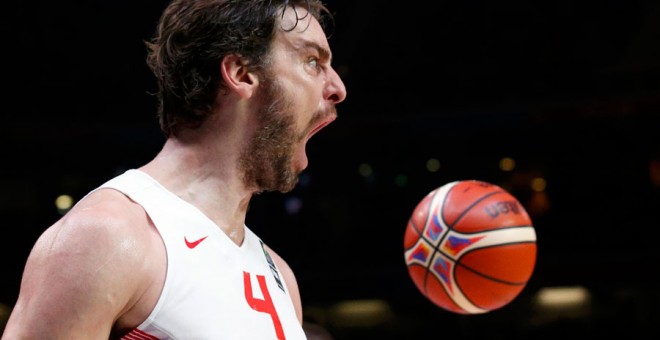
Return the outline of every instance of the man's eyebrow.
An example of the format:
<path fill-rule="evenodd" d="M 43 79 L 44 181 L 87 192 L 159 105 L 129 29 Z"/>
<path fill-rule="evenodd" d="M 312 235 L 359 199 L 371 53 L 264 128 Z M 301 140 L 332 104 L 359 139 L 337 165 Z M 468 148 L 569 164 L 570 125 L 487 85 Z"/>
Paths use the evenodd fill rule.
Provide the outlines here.
<path fill-rule="evenodd" d="M 323 47 L 319 44 L 315 42 L 310 41 L 307 41 L 303 42 L 303 48 L 308 49 L 312 49 L 316 50 L 319 54 L 321 59 L 329 60 L 331 57 L 331 53 L 328 49 Z"/>

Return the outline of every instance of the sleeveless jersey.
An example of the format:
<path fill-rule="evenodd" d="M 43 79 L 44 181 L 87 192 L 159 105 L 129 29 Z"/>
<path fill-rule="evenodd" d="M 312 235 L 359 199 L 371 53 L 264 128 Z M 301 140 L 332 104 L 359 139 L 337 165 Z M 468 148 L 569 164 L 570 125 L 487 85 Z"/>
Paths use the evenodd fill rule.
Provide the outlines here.
<path fill-rule="evenodd" d="M 122 339 L 192 339 L 272 340 L 281 339 L 294 340 L 307 339 L 297 317 L 287 287 L 276 266 L 265 249 L 261 240 L 246 225 L 244 239 L 241 246 L 236 245 L 220 228 L 198 209 L 166 189 L 143 171 L 132 169 L 102 184 L 99 188 L 110 188 L 120 191 L 142 206 L 161 235 L 167 254 L 167 272 L 162 291 L 155 307 L 146 320 Z"/>

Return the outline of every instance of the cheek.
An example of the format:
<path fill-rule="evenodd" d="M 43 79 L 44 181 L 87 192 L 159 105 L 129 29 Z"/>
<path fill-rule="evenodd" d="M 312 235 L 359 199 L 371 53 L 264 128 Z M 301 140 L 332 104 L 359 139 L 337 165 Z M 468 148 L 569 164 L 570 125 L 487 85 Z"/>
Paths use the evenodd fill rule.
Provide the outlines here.
<path fill-rule="evenodd" d="M 291 103 L 290 107 L 296 118 L 297 124 L 296 123 L 298 129 L 306 129 L 313 123 L 312 118 L 320 112 L 323 102 L 321 99 L 320 92 L 308 86 L 309 87 L 300 87 L 289 93 L 289 102 Z"/>
<path fill-rule="evenodd" d="M 288 104 L 288 108 L 295 118 L 296 124 L 296 129 L 299 133 L 308 132 L 310 128 L 314 123 L 314 116 L 321 112 L 324 104 L 323 97 L 323 87 L 321 79 L 305 73 L 306 74 L 300 74 L 294 77 L 282 77 L 277 80 L 285 98 L 283 98 Z"/>

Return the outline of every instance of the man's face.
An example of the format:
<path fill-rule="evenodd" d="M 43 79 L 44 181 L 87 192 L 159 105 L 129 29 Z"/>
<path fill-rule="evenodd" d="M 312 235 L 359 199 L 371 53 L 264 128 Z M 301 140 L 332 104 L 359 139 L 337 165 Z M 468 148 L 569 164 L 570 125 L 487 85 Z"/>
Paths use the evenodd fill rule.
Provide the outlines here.
<path fill-rule="evenodd" d="M 244 151 L 241 158 L 246 184 L 255 184 L 260 191 L 274 191 L 287 192 L 292 190 L 296 185 L 298 176 L 302 169 L 295 169 L 292 161 L 295 147 L 307 134 L 296 131 L 294 115 L 291 111 L 292 104 L 288 94 L 277 82 L 266 74 L 258 95 L 260 103 L 258 113 L 259 127 L 249 146 Z"/>
<path fill-rule="evenodd" d="M 326 36 L 317 20 L 303 9 L 287 7 L 271 47 L 270 60 L 264 71 L 258 74 L 260 81 L 259 92 L 256 96 L 258 127 L 255 137 L 243 153 L 241 160 L 245 176 L 244 180 L 247 186 L 256 186 L 258 191 L 275 191 L 288 192 L 295 187 L 299 175 L 307 166 L 308 162 L 305 150 L 306 143 L 314 134 L 333 121 L 336 117 L 335 105 L 344 100 L 346 93 L 343 83 L 330 64 L 331 55 Z"/>

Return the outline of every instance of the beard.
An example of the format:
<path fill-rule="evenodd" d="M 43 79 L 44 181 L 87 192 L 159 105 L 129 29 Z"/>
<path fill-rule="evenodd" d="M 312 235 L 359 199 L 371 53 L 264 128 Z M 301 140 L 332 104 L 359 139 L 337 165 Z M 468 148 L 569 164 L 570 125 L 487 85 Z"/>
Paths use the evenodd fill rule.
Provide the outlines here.
<path fill-rule="evenodd" d="M 288 192 L 294 189 L 298 181 L 298 177 L 302 170 L 296 170 L 293 166 L 293 158 L 296 144 L 302 141 L 306 136 L 305 132 L 298 133 L 295 129 L 295 120 L 291 109 L 292 105 L 285 92 L 274 77 L 266 74 L 258 95 L 259 107 L 257 112 L 259 123 L 259 127 L 254 137 L 241 153 L 240 162 L 244 182 L 247 187 L 255 187 L 257 192 L 270 191 Z"/>

